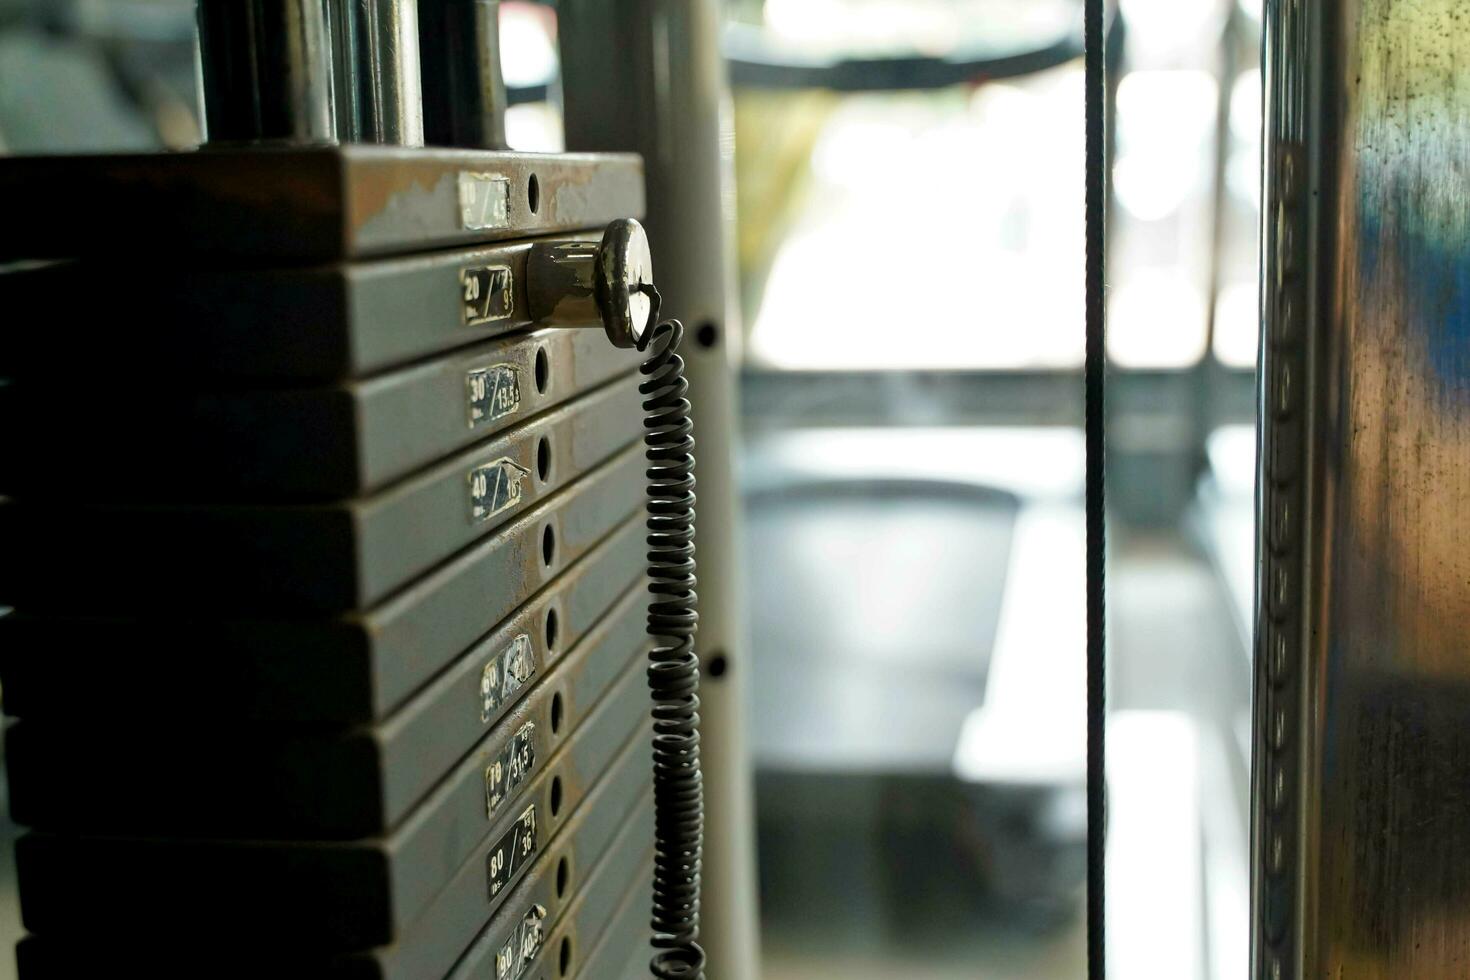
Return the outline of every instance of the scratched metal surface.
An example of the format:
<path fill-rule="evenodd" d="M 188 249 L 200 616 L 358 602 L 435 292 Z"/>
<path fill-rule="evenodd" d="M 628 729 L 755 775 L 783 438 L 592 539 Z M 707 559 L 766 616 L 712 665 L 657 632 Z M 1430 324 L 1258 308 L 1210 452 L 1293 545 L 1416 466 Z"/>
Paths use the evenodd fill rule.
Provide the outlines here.
<path fill-rule="evenodd" d="M 1285 0 L 1268 4 L 1268 199 L 1261 499 L 1256 831 L 1256 975 L 1264 977 L 1438 978 L 1470 976 L 1470 698 L 1470 146 L 1470 7 L 1461 0 Z M 1311 177 L 1294 205 L 1286 171 L 1297 153 Z M 1299 269 L 1302 286 L 1296 311 L 1289 294 Z"/>

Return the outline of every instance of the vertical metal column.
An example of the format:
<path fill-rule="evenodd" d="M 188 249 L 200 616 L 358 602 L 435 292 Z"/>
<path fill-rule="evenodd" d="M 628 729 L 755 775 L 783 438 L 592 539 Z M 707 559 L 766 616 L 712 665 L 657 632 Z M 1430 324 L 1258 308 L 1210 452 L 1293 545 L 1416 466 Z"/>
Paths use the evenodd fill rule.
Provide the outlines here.
<path fill-rule="evenodd" d="M 262 140 L 279 140 L 302 143 L 335 141 L 337 130 L 331 19 L 328 5 L 318 0 L 201 0 L 198 10 L 204 104 L 209 139 L 214 142 Z"/>
<path fill-rule="evenodd" d="M 210 142 L 277 141 L 296 143 L 359 142 L 420 146 L 424 143 L 416 0 L 201 0 L 198 7 L 205 114 Z"/>
<path fill-rule="evenodd" d="M 1470 98 L 1470 25 L 1463 0 L 1267 0 L 1264 68 L 1267 85 L 1263 308 L 1253 839 L 1253 973 L 1260 978 L 1387 978 L 1464 976 L 1470 959 L 1470 630 Z"/>
<path fill-rule="evenodd" d="M 421 82 L 417 0 L 332 0 L 338 102 L 338 139 L 343 142 L 392 144 L 408 146 L 424 146 L 424 121 Z"/>
<path fill-rule="evenodd" d="M 647 225 L 666 314 L 683 319 L 693 341 L 685 346 L 698 450 L 699 651 L 704 681 L 701 689 L 707 825 L 705 850 L 702 941 L 709 955 L 709 976 L 727 980 L 755 980 L 759 972 L 750 761 L 744 738 L 743 695 L 747 661 L 736 548 L 739 511 L 733 474 L 732 441 L 738 426 L 732 346 L 740 336 L 732 301 L 732 251 L 728 242 L 733 214 L 730 108 L 725 65 L 719 46 L 719 4 L 714 0 L 565 0 L 559 6 L 568 149 L 576 150 L 638 150 L 645 158 L 649 207 Z"/>
<path fill-rule="evenodd" d="M 425 126 L 425 138 L 428 145 L 471 148 L 505 149 L 504 117 L 507 101 L 500 59 L 499 12 L 501 0 L 419 0 L 419 30 L 421 43 Z"/>

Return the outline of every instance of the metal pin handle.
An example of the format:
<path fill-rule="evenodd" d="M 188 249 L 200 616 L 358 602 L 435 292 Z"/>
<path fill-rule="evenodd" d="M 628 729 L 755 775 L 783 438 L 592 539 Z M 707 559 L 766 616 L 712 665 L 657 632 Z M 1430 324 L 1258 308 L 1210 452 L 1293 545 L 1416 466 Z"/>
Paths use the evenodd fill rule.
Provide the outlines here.
<path fill-rule="evenodd" d="M 530 315 L 533 320 L 559 326 L 602 326 L 615 347 L 635 348 L 652 325 L 653 303 L 643 287 L 653 285 L 652 259 L 646 232 L 635 219 L 620 219 L 609 224 L 600 242 L 555 241 L 535 243 L 528 257 L 526 279 Z"/>

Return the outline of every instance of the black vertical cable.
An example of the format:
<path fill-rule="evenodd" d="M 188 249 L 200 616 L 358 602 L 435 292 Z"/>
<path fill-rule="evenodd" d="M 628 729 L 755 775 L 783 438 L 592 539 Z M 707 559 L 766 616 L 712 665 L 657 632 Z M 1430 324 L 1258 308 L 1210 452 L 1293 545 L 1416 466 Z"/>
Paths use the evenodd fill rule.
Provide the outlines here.
<path fill-rule="evenodd" d="M 1106 212 L 1105 53 L 1104 0 L 1084 0 L 1086 172 L 1085 321 L 1086 344 L 1084 381 L 1086 459 L 1087 723 L 1088 873 L 1088 956 L 1090 980 L 1105 978 L 1105 843 L 1106 821 L 1105 762 L 1105 562 L 1106 558 L 1104 406 L 1105 346 L 1105 237 Z"/>

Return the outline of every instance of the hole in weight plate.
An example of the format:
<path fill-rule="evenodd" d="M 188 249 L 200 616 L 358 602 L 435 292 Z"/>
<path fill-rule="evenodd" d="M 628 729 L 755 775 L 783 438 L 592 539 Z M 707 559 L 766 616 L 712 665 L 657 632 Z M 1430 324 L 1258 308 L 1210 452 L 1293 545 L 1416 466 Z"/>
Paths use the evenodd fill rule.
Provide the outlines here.
<path fill-rule="evenodd" d="M 562 695 L 558 693 L 553 696 L 551 711 L 551 726 L 553 734 L 559 733 L 561 727 L 564 709 Z"/>
<path fill-rule="evenodd" d="M 539 440 L 537 450 L 537 470 L 539 479 L 544 483 L 549 477 L 551 465 L 551 450 L 548 439 L 544 437 Z"/>
<path fill-rule="evenodd" d="M 542 538 L 542 555 L 545 566 L 550 567 L 554 563 L 555 555 L 555 533 L 552 526 L 549 524 L 544 527 Z"/>
<path fill-rule="evenodd" d="M 529 177 L 527 184 L 527 201 L 530 211 L 534 214 L 538 213 L 540 201 L 539 181 L 537 175 L 533 173 Z"/>
<path fill-rule="evenodd" d="M 564 937 L 561 943 L 559 955 L 559 972 L 562 977 L 566 976 L 571 967 L 572 955 L 571 941 L 569 937 Z"/>
<path fill-rule="evenodd" d="M 545 629 L 545 636 L 546 646 L 548 650 L 554 650 L 557 642 L 559 624 L 557 611 L 553 608 L 548 610 L 546 618 Z"/>
<path fill-rule="evenodd" d="M 563 791 L 562 790 L 562 782 L 559 776 L 553 779 L 550 798 L 550 805 L 552 816 L 558 815 L 561 807 Z"/>
<path fill-rule="evenodd" d="M 549 359 L 546 351 L 543 347 L 537 351 L 534 364 L 535 383 L 538 393 L 545 394 L 549 385 Z"/>
<path fill-rule="evenodd" d="M 565 893 L 569 879 L 569 868 L 567 859 L 564 857 L 559 860 L 557 871 L 556 886 L 557 897 L 562 897 Z"/>

